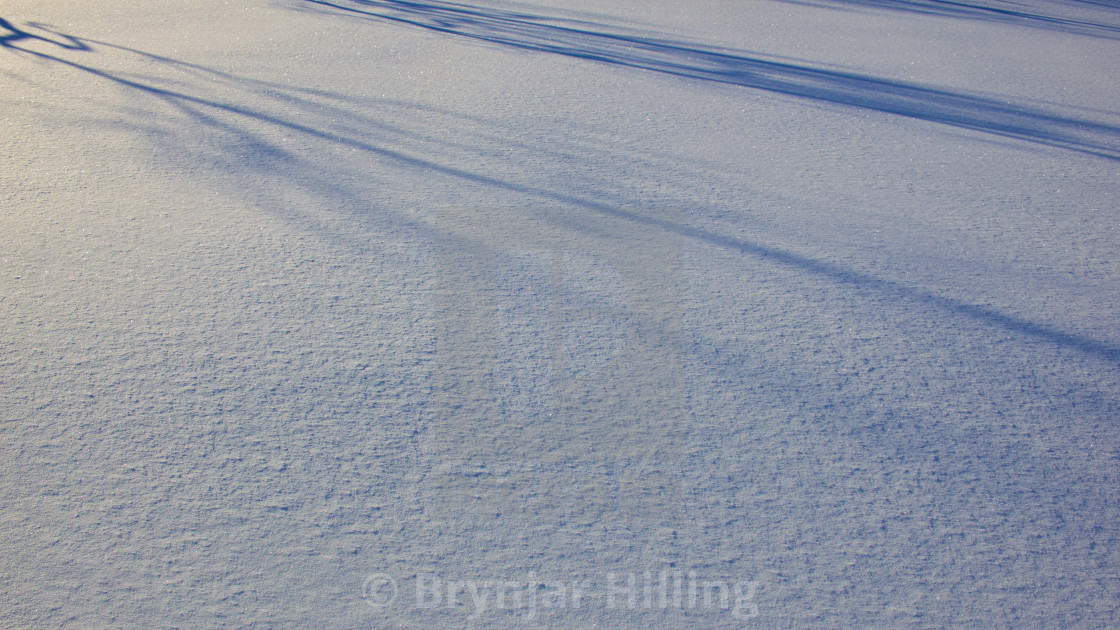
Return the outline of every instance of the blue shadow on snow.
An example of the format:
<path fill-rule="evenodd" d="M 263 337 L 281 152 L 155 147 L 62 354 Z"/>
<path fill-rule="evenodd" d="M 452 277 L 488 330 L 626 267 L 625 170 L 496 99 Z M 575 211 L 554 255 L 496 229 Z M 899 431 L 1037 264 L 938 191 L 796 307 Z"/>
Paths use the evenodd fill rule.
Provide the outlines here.
<path fill-rule="evenodd" d="M 510 48 L 557 55 L 770 92 L 820 102 L 887 113 L 1074 151 L 1120 161 L 1120 127 L 1061 115 L 1035 107 L 911 83 L 881 79 L 865 75 L 755 58 L 742 52 L 714 48 L 699 44 L 607 30 L 600 25 L 503 9 L 483 8 L 452 2 L 409 0 L 304 0 L 311 4 L 368 18 L 387 21 Z"/>

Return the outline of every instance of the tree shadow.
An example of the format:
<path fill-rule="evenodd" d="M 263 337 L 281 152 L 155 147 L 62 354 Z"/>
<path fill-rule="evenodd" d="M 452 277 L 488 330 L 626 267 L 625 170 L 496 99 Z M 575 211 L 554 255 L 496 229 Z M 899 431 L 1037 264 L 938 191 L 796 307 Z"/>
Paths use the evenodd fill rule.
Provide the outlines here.
<path fill-rule="evenodd" d="M 877 10 L 892 11 L 995 23 L 1007 25 L 1112 39 L 1120 38 L 1120 25 L 1062 15 L 1059 13 L 1077 13 L 1088 5 L 1116 9 L 1116 3 L 1109 4 L 1105 1 L 1081 0 L 1068 0 L 1047 3 L 1050 14 L 1027 10 L 1019 3 L 1002 0 L 976 0 L 969 2 L 945 0 L 780 0 L 787 3 L 836 9 L 870 11 Z"/>
<path fill-rule="evenodd" d="M 775 93 L 835 105 L 881 112 L 1083 153 L 1112 160 L 1120 160 L 1120 126 L 1068 116 L 1025 104 L 870 76 L 764 59 L 746 52 L 712 48 L 698 43 L 645 36 L 539 15 L 446 2 L 414 0 L 304 0 L 322 8 L 520 50 L 550 54 Z"/>
<path fill-rule="evenodd" d="M 31 52 L 15 42 L 24 42 L 28 43 L 39 41 L 54 45 L 66 50 L 81 51 L 91 50 L 86 44 L 77 38 L 44 30 L 46 33 L 57 36 L 58 40 L 23 30 L 0 17 L 0 28 L 8 32 L 0 35 L 0 47 L 23 52 Z M 30 23 L 27 25 L 33 28 L 41 29 L 45 26 L 37 23 Z"/>
<path fill-rule="evenodd" d="M 206 131 L 252 156 L 217 156 L 223 147 L 210 147 L 200 160 L 220 160 L 214 168 L 252 168 L 291 179 L 295 185 L 333 199 L 348 199 L 337 182 L 318 174 L 296 153 L 275 142 L 273 137 L 281 133 L 356 152 L 360 156 L 388 162 L 399 168 L 526 197 L 538 207 L 580 209 L 586 213 L 540 212 L 544 219 L 571 229 L 593 230 L 585 217 L 596 215 L 663 232 L 717 248 L 746 255 L 827 280 L 837 286 L 869 289 L 887 297 L 1007 330 L 1019 336 L 1059 346 L 1112 362 L 1120 361 L 1120 346 L 1055 328 L 921 288 L 743 238 L 737 238 L 662 217 L 654 212 L 637 212 L 627 200 L 593 188 L 588 193 L 553 187 L 546 183 L 518 181 L 480 168 L 453 165 L 439 156 L 439 151 L 424 154 L 393 146 L 389 138 L 411 134 L 384 122 L 386 102 L 369 103 L 314 89 L 299 88 L 236 76 L 213 69 L 113 44 L 59 33 L 41 25 L 33 26 L 44 34 L 33 34 L 0 22 L 12 35 L 5 42 L 4 47 L 87 74 L 124 89 L 153 97 L 184 117 L 176 123 L 175 154 L 190 156 L 188 141 L 198 143 Z M 213 85 L 215 78 L 234 87 L 233 98 L 208 95 L 191 82 L 174 83 L 108 71 L 55 54 L 16 45 L 12 41 L 41 41 L 83 54 L 93 53 L 95 45 L 140 56 L 155 64 L 176 68 L 190 77 Z M 441 243 L 450 237 L 403 214 L 381 209 L 377 214 L 420 237 Z M 161 135 L 149 115 L 136 131 L 157 138 Z M 423 113 L 416 106 L 396 104 L 403 117 Z M 381 108 L 376 117 L 365 113 L 375 107 Z"/>

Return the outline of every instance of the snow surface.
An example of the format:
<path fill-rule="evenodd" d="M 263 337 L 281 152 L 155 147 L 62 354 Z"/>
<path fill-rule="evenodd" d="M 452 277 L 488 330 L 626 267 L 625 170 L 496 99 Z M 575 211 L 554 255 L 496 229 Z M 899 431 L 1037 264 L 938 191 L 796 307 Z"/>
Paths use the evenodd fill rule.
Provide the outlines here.
<path fill-rule="evenodd" d="M 1114 1 L 777 0 L 450 2 L 431 0 L 3 1 L 0 15 L 0 628 L 556 628 L 1117 627 L 1120 623 L 1120 74 L 1120 9 Z"/>

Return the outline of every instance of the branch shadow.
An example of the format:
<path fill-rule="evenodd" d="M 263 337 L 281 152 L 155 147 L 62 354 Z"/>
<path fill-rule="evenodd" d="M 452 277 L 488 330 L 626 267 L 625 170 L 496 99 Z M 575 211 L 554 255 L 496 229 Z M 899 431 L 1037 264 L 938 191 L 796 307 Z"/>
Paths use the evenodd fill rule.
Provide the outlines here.
<path fill-rule="evenodd" d="M 997 99 L 854 73 L 823 69 L 795 63 L 767 60 L 746 52 L 718 49 L 691 42 L 644 36 L 616 29 L 612 31 L 542 15 L 473 6 L 451 2 L 410 0 L 303 0 L 319 7 L 365 18 L 389 22 L 519 50 L 550 54 L 660 73 L 673 76 L 759 90 L 851 108 L 871 110 L 1068 150 L 1113 160 L 1120 160 L 1120 126 L 1066 116 L 1039 108 Z"/>
<path fill-rule="evenodd" d="M 26 31 L 13 24 L 4 18 L 0 18 L 0 28 L 8 32 L 0 35 L 0 48 L 25 52 L 31 52 L 15 42 L 24 42 L 29 43 L 38 41 L 53 45 L 65 50 L 78 51 L 90 51 L 89 46 L 79 39 L 66 35 L 52 32 L 45 29 L 43 25 L 32 22 L 27 25 L 33 28 L 37 28 L 60 38 L 59 40 Z"/>
<path fill-rule="evenodd" d="M 1003 0 L 976 0 L 969 2 L 946 0 L 780 0 L 792 4 L 837 9 L 867 11 L 882 10 L 986 22 L 1065 33 L 1112 39 L 1120 38 L 1120 25 L 1091 20 L 1068 17 L 1053 13 L 1048 14 L 1024 9 L 1022 4 Z M 1089 0 L 1066 0 L 1047 3 L 1051 10 L 1064 8 L 1074 13 L 1087 5 L 1115 9 L 1117 5 Z"/>
<path fill-rule="evenodd" d="M 269 140 L 262 130 L 293 134 L 331 146 L 353 150 L 364 156 L 391 162 L 397 167 L 531 198 L 539 207 L 574 208 L 762 260 L 828 280 L 837 286 L 856 287 L 1008 331 L 1022 337 L 1055 345 L 1115 363 L 1120 361 L 1120 348 L 1112 343 L 1061 330 L 908 284 L 849 269 L 841 265 L 741 238 L 737 238 L 630 209 L 626 199 L 614 198 L 602 191 L 576 193 L 535 182 L 523 183 L 475 169 L 440 162 L 438 158 L 394 148 L 369 137 L 370 132 L 406 134 L 361 111 L 374 106 L 319 90 L 291 87 L 232 75 L 221 71 L 109 43 L 58 33 L 41 25 L 33 26 L 45 35 L 32 34 L 0 21 L 14 35 L 5 40 L 4 47 L 82 72 L 119 87 L 152 97 L 185 116 L 189 123 L 229 137 L 258 156 L 258 169 L 291 178 L 298 185 L 336 199 L 346 196 L 335 181 L 317 181 L 313 169 L 302 168 L 300 156 Z M 240 93 L 266 98 L 276 107 L 242 105 L 227 99 L 192 94 L 188 84 L 173 88 L 156 80 L 117 73 L 12 43 L 42 41 L 84 54 L 94 53 L 96 45 L 140 56 L 154 63 L 175 68 L 195 78 L 220 78 L 235 86 Z M 440 243 L 448 237 L 402 213 L 380 210 L 398 227 Z M 541 213 L 546 219 L 569 228 L 588 229 L 575 214 Z M 326 124 L 336 117 L 346 117 L 351 122 L 339 127 Z M 182 130 L 181 136 L 198 139 L 198 128 Z M 320 112 L 320 119 L 303 115 L 313 111 Z"/>

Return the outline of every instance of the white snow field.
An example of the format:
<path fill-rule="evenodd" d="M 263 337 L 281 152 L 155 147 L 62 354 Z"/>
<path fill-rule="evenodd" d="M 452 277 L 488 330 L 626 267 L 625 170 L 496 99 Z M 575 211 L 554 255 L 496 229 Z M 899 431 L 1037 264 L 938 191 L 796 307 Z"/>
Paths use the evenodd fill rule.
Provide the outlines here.
<path fill-rule="evenodd" d="M 0 1 L 0 628 L 1120 628 L 1120 5 L 1111 0 L 528 0 L 524 2 L 416 0 Z"/>

